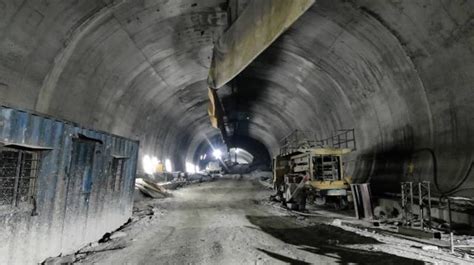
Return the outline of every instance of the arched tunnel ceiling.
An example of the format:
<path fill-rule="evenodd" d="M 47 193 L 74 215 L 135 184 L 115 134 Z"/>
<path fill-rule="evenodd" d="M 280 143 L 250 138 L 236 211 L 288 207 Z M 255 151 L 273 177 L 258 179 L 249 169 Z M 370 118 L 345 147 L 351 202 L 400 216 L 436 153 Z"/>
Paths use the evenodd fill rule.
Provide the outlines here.
<path fill-rule="evenodd" d="M 234 96 L 224 97 L 224 106 L 229 115 L 246 114 L 250 119 L 240 122 L 236 134 L 250 137 L 264 144 L 273 155 L 277 151 L 279 139 L 294 129 L 312 130 L 322 137 L 339 128 L 356 128 L 358 148 L 347 165 L 349 171 L 360 180 L 372 179 L 388 191 L 403 177 L 405 164 L 415 162 L 417 175 L 437 183 L 441 191 L 447 192 L 458 188 L 474 188 L 473 175 L 469 169 L 472 165 L 474 141 L 471 136 L 473 132 L 474 64 L 474 2 L 458 0 L 404 0 L 390 1 L 358 0 L 346 1 L 320 0 L 232 83 L 238 91 L 238 106 Z M 0 0 L 0 103 L 30 109 L 99 129 L 141 140 L 141 154 L 154 155 L 161 159 L 170 158 L 182 169 L 185 160 L 191 159 L 202 142 L 218 133 L 211 128 L 206 111 L 207 105 L 206 82 L 213 42 L 228 27 L 227 0 L 190 1 L 182 0 L 98 1 L 94 0 L 74 1 L 30 0 L 20 1 Z M 225 95 L 227 87 L 218 92 Z"/>

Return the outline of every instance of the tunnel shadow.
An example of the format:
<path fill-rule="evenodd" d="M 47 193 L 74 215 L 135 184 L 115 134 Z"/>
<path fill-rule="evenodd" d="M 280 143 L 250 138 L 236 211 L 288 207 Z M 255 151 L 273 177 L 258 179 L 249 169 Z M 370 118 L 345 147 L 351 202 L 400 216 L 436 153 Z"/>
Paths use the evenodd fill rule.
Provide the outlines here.
<path fill-rule="evenodd" d="M 337 259 L 339 264 L 379 264 L 382 262 L 385 264 L 424 264 L 423 262 L 393 255 L 377 251 L 368 251 L 356 249 L 351 249 L 343 245 L 360 244 L 381 244 L 380 242 L 372 238 L 361 236 L 351 232 L 346 231 L 340 228 L 324 224 L 319 224 L 311 226 L 302 226 L 294 222 L 294 217 L 274 216 L 246 216 L 250 223 L 258 227 L 264 232 L 288 244 L 299 246 L 301 250 L 327 257 Z M 279 259 L 288 257 L 275 257 Z M 275 253 L 269 253 L 270 257 Z"/>
<path fill-rule="evenodd" d="M 252 74 L 251 67 L 249 69 L 245 70 L 230 82 L 229 87 L 220 89 L 224 95 L 222 97 L 222 101 L 228 120 L 227 125 L 232 132 L 232 136 L 236 136 L 240 135 L 247 136 L 249 135 L 251 122 L 254 117 L 253 108 L 259 104 L 264 98 L 271 86 L 270 82 L 264 79 L 258 78 Z M 226 88 L 230 91 L 223 92 Z"/>
<path fill-rule="evenodd" d="M 228 86 L 218 89 L 222 97 L 222 101 L 228 120 L 228 126 L 232 132 L 232 137 L 237 135 L 246 136 L 250 135 L 252 121 L 255 113 L 251 110 L 255 108 L 262 108 L 261 103 L 270 94 L 272 89 L 274 89 L 276 84 L 266 77 L 269 74 L 274 74 L 272 69 L 276 67 L 282 63 L 282 50 L 270 47 L 265 50 L 245 69 L 229 82 Z M 262 74 L 263 68 L 266 74 Z"/>

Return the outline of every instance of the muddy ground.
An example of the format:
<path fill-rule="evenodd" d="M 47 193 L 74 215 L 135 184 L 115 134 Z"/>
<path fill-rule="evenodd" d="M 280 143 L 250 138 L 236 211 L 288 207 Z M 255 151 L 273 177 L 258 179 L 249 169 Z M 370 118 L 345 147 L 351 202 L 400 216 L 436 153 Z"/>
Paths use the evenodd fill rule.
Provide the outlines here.
<path fill-rule="evenodd" d="M 110 239 L 107 235 L 100 243 L 94 243 L 71 256 L 72 261 L 79 263 L 120 264 L 306 264 L 347 264 L 351 263 L 368 264 L 423 264 L 422 261 L 385 253 L 377 250 L 384 244 L 370 237 L 366 237 L 337 227 L 325 224 L 327 218 L 307 220 L 272 206 L 268 199 L 271 192 L 254 180 L 242 179 L 224 179 L 212 182 L 192 185 L 174 192 L 171 198 L 143 201 L 138 204 L 132 221 L 117 232 L 112 234 Z"/>

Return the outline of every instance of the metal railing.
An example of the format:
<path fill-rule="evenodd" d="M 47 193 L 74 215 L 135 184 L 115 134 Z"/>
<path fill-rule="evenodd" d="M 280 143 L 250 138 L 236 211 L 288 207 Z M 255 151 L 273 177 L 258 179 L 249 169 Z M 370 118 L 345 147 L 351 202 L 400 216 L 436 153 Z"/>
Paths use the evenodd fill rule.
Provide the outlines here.
<path fill-rule="evenodd" d="M 280 153 L 282 154 L 291 153 L 301 149 L 305 149 L 312 148 L 316 146 L 315 133 L 313 132 L 307 131 L 295 130 L 288 135 L 283 138 L 280 142 Z"/>
<path fill-rule="evenodd" d="M 281 139 L 280 144 L 280 154 L 287 154 L 295 152 L 301 150 L 313 148 L 347 148 L 352 150 L 356 150 L 355 132 L 354 129 L 342 129 L 334 132 L 332 136 L 324 139 L 318 140 L 315 132 L 309 131 L 296 130 L 292 132 L 288 135 Z"/>
<path fill-rule="evenodd" d="M 338 148 L 347 148 L 352 150 L 356 150 L 355 131 L 354 129 L 342 129 L 335 131 L 332 136 L 325 139 L 319 140 L 317 141 L 317 145 L 321 147 Z"/>

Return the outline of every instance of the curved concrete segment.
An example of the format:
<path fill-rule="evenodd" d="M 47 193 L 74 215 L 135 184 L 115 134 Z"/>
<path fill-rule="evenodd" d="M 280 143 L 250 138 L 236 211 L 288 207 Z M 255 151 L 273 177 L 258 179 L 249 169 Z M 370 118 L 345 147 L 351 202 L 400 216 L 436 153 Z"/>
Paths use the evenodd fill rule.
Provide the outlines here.
<path fill-rule="evenodd" d="M 398 189 L 400 181 L 412 178 L 430 180 L 438 193 L 472 196 L 474 185 L 473 161 L 474 99 L 474 1 L 437 1 L 409 0 L 391 1 L 357 0 L 348 1 L 320 0 L 242 73 L 234 81 L 230 88 L 238 93 L 223 95 L 227 116 L 234 117 L 238 124 L 233 134 L 259 141 L 271 155 L 276 154 L 279 139 L 295 129 L 314 131 L 321 138 L 340 128 L 355 128 L 358 148 L 346 163 L 348 172 L 360 181 L 371 180 L 378 193 L 390 192 Z M 82 1 L 24 1 L 0 0 L 0 103 L 38 111 L 57 117 L 75 121 L 85 126 L 141 140 L 141 155 L 155 156 L 161 160 L 170 159 L 177 169 L 183 169 L 187 160 L 193 160 L 202 143 L 216 134 L 207 117 L 207 77 L 214 42 L 230 24 L 227 0 L 178 1 L 157 0 L 143 1 L 86 0 Z M 408 176 L 406 169 L 409 164 L 414 164 L 414 177 Z"/>

